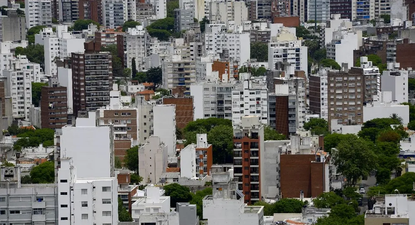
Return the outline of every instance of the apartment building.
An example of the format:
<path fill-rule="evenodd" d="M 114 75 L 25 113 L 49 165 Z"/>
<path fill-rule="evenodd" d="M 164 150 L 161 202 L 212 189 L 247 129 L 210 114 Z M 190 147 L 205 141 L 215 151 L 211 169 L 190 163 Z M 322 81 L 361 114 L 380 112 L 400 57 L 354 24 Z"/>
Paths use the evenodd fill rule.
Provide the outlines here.
<path fill-rule="evenodd" d="M 317 0 L 315 1 L 310 1 L 308 2 L 307 13 L 307 19 L 319 22 L 325 22 L 328 20 L 330 20 L 330 14 L 331 16 L 330 9 L 330 0 Z"/>
<path fill-rule="evenodd" d="M 260 118 L 255 116 L 251 116 L 247 117 L 242 117 L 241 124 L 234 128 L 234 168 L 235 176 L 238 180 L 238 189 L 242 191 L 244 196 L 244 202 L 250 204 L 254 203 L 261 200 L 261 173 L 264 168 L 260 168 L 264 143 L 264 128 L 260 121 Z"/>
<path fill-rule="evenodd" d="M 206 196 L 203 200 L 203 219 L 207 219 L 209 224 L 230 224 L 253 225 L 264 225 L 263 213 L 264 207 L 262 206 L 249 206 L 245 204 L 244 195 L 238 188 L 237 183 L 234 179 L 234 171 L 231 169 L 228 170 L 224 165 L 216 165 L 212 167 L 212 172 L 213 194 Z"/>
<path fill-rule="evenodd" d="M 153 120 L 154 128 L 154 136 L 160 137 L 161 141 L 167 146 L 168 150 L 168 156 L 171 157 L 177 156 L 176 155 L 176 106 L 175 105 L 154 105 L 153 110 L 154 122 Z"/>
<path fill-rule="evenodd" d="M 185 96 L 181 97 L 164 97 L 162 100 L 163 104 L 167 104 L 167 105 L 171 104 L 176 106 L 176 125 L 178 129 L 182 129 L 185 128 L 188 123 L 194 121 L 194 111 L 193 104 L 194 106 L 194 101 L 193 97 Z"/>
<path fill-rule="evenodd" d="M 110 90 L 112 90 L 112 81 L 113 77 L 112 72 L 112 57 L 110 53 L 106 52 L 99 53 L 72 53 L 71 61 L 73 88 L 73 111 L 76 116 L 79 111 L 92 111 L 102 107 L 108 105 L 110 101 Z"/>
<path fill-rule="evenodd" d="M 165 0 L 149 0 L 148 4 L 149 3 L 153 6 L 153 10 L 155 14 L 156 19 L 163 19 L 167 17 L 167 1 Z"/>
<path fill-rule="evenodd" d="M 132 20 L 136 21 L 137 19 L 137 0 L 126 0 L 125 2 L 124 0 L 124 5 L 123 10 L 124 8 L 124 17 L 125 21 Z"/>
<path fill-rule="evenodd" d="M 132 63 L 134 59 L 137 71 L 142 71 L 146 69 L 145 64 L 145 58 L 148 56 L 147 53 L 150 37 L 146 29 L 142 26 L 138 26 L 134 28 L 128 28 L 128 30 L 123 34 L 118 35 L 118 40 L 117 40 L 119 48 L 119 52 L 120 56 L 123 60 L 123 63 L 126 68 L 132 68 Z"/>
<path fill-rule="evenodd" d="M 318 73 L 319 74 L 313 74 L 309 76 L 309 100 L 310 110 L 312 114 L 317 114 L 321 116 L 319 117 L 328 121 L 328 78 L 327 73 L 328 73 L 327 69 L 320 69 Z"/>
<path fill-rule="evenodd" d="M 102 47 L 110 45 L 117 45 L 118 41 L 118 35 L 123 34 L 122 29 L 120 28 L 116 29 L 107 29 L 95 32 L 95 37 L 94 39 L 96 44 L 101 46 Z"/>
<path fill-rule="evenodd" d="M 322 43 L 324 43 L 324 45 L 331 44 L 333 39 L 333 32 L 340 29 L 341 28 L 351 29 L 352 27 L 352 21 L 351 23 L 350 19 L 346 19 L 340 14 L 335 14 L 331 13 L 331 15 L 330 19 L 326 21 L 326 26 L 324 29 L 324 39 Z M 344 0 L 339 0 L 342 1 Z M 334 0 L 330 0 L 332 1 Z"/>
<path fill-rule="evenodd" d="M 29 29 L 32 27 L 40 25 L 45 26 L 51 26 L 52 24 L 52 2 L 49 0 L 25 0 L 25 12 L 26 24 L 26 28 Z"/>
<path fill-rule="evenodd" d="M 367 21 L 370 20 L 375 19 L 375 0 L 356 0 L 356 1 L 352 3 L 353 8 L 352 15 L 352 19 L 355 20 L 363 20 Z"/>
<path fill-rule="evenodd" d="M 367 210 L 365 213 L 365 224 L 369 225 L 384 224 L 405 224 L 409 225 L 413 224 L 413 217 L 411 213 L 415 208 L 415 202 L 413 198 L 405 194 L 388 194 L 376 197 L 376 201 L 372 209 Z"/>
<path fill-rule="evenodd" d="M 59 14 L 59 20 L 63 22 L 67 22 L 71 23 L 79 19 L 79 0 L 62 0 L 60 1 Z"/>
<path fill-rule="evenodd" d="M 244 1 L 232 1 L 224 2 L 216 1 L 212 1 L 208 4 L 210 8 L 209 21 L 215 21 L 218 23 L 225 23 L 223 24 L 233 23 L 236 25 L 241 25 L 244 21 L 248 20 L 248 11 Z"/>
<path fill-rule="evenodd" d="M 139 125 L 138 127 L 139 115 L 137 108 L 124 107 L 121 102 L 121 94 L 118 90 L 117 84 L 113 84 L 114 88 L 110 93 L 110 103 L 107 107 L 98 109 L 97 111 L 99 116 L 98 119 L 98 125 L 103 126 L 112 125 L 114 128 L 114 153 L 115 157 L 117 157 L 123 162 L 126 151 L 130 148 L 139 144 Z"/>
<path fill-rule="evenodd" d="M 167 146 L 162 142 L 160 137 L 156 136 L 150 136 L 144 145 L 140 147 L 138 152 L 139 162 L 138 161 L 139 168 L 138 172 L 143 179 L 143 182 L 149 184 L 155 184 L 159 182 L 162 174 L 166 171 L 168 159 L 168 153 Z"/>
<path fill-rule="evenodd" d="M 192 84 L 190 88 L 191 94 L 193 96 L 194 114 L 194 119 L 200 119 L 214 117 L 218 118 L 222 118 L 232 120 L 232 91 L 236 85 L 232 83 L 212 82 L 200 82 L 202 83 Z"/>
<path fill-rule="evenodd" d="M 249 61 L 250 57 L 250 35 L 248 32 L 244 32 L 242 26 L 237 26 L 233 29 L 229 28 L 224 24 L 207 24 L 205 32 L 205 50 L 207 54 L 215 55 L 219 55 L 223 59 L 227 61 L 237 62 L 240 64 L 242 64 Z"/>
<path fill-rule="evenodd" d="M 336 119 L 338 124 L 348 125 L 355 124 L 363 124 L 363 105 L 377 99 L 380 92 L 380 75 L 378 67 L 373 67 L 370 61 L 368 62 L 366 57 L 361 57 L 361 68 L 353 67 L 347 71 L 329 71 L 328 74 L 328 114 L 329 124 L 334 119 Z"/>
<path fill-rule="evenodd" d="M 19 15 L 16 10 L 12 9 L 8 9 L 7 11 L 7 15 L 4 15 L 0 16 L 0 41 L 3 42 L 8 41 L 15 42 L 23 40 L 27 39 L 26 38 L 26 29 L 25 16 Z"/>
<path fill-rule="evenodd" d="M 197 134 L 196 137 L 196 167 L 196 171 L 199 176 L 200 177 L 204 177 L 208 175 L 211 175 L 211 168 L 213 164 L 213 146 L 207 142 L 207 134 Z"/>
<path fill-rule="evenodd" d="M 57 203 L 58 189 L 56 184 L 21 184 L 21 178 L 20 167 L 0 167 L 0 224 L 13 224 L 17 223 L 22 224 L 30 224 L 34 222 L 49 225 L 58 224 L 57 217 L 58 212 L 57 209 Z"/>
<path fill-rule="evenodd" d="M 67 88 L 65 87 L 54 85 L 56 86 L 46 86 L 42 87 L 41 92 L 41 98 L 40 102 L 41 112 L 41 128 L 59 129 L 68 124 L 68 120 L 67 93 Z"/>
<path fill-rule="evenodd" d="M 354 50 L 358 50 L 362 44 L 362 31 L 357 31 L 351 30 L 347 28 L 341 27 L 340 29 L 333 32 L 332 39 L 331 43 L 327 44 L 326 49 L 326 54 L 327 58 L 335 60 L 340 66 L 344 63 L 347 63 L 349 69 L 354 65 L 354 59 L 353 54 Z"/>
<path fill-rule="evenodd" d="M 101 24 L 102 24 L 103 19 L 102 14 L 103 11 L 102 6 L 102 0 L 79 0 L 78 6 L 79 8 L 79 19 L 90 19 Z"/>
<path fill-rule="evenodd" d="M 352 20 L 353 16 L 352 18 L 353 5 L 354 6 L 356 5 L 352 3 L 355 1 L 341 0 L 330 0 L 330 12 L 332 16 L 334 14 L 339 15 L 339 18 Z"/>
<path fill-rule="evenodd" d="M 292 33 L 284 27 L 281 31 L 277 37 L 271 41 L 268 45 L 268 67 L 271 71 L 276 69 L 276 64 L 282 62 L 286 62 L 292 65 L 297 70 L 301 70 L 308 74 L 308 49 L 306 46 L 302 46 L 302 41 L 297 39 L 296 35 Z"/>
<path fill-rule="evenodd" d="M 136 21 L 143 21 L 147 18 L 155 17 L 155 13 L 153 10 L 153 6 L 149 3 L 148 3 L 137 1 L 136 5 L 137 11 L 137 17 Z"/>
<path fill-rule="evenodd" d="M 145 143 L 146 140 L 154 133 L 153 116 L 153 105 L 145 100 L 144 97 L 136 96 L 135 103 L 137 107 L 139 115 L 138 124 L 139 128 L 138 133 L 139 131 L 139 143 Z"/>
<path fill-rule="evenodd" d="M 77 224 L 86 224 L 90 225 L 95 224 L 118 224 L 118 185 L 116 177 L 99 177 L 83 178 L 77 177 L 79 171 L 73 162 L 71 158 L 63 157 L 61 159 L 61 166 L 58 171 L 58 224 L 66 225 Z"/>
<path fill-rule="evenodd" d="M 235 129 L 241 122 L 244 116 L 258 116 L 261 123 L 266 125 L 268 122 L 268 92 L 266 87 L 266 83 L 260 79 L 251 78 L 249 73 L 240 73 L 242 84 L 235 87 L 232 91 L 232 123 Z"/>
<path fill-rule="evenodd" d="M 183 51 L 178 54 L 172 55 L 162 63 L 163 77 L 163 87 L 170 90 L 181 86 L 185 86 L 186 90 L 185 94 L 190 96 L 190 88 L 191 84 L 196 82 L 196 78 L 195 63 L 190 57 L 190 48 L 182 48 Z"/>
<path fill-rule="evenodd" d="M 132 172 L 128 170 L 119 170 L 119 172 L 117 175 L 117 181 L 119 186 L 118 191 L 118 197 L 122 199 L 123 205 L 129 212 L 131 214 L 132 205 L 133 201 L 133 197 L 136 195 L 139 190 L 139 185 L 135 184 L 130 185 L 131 181 L 131 176 Z"/>
<path fill-rule="evenodd" d="M 174 27 L 175 32 L 180 32 L 182 31 L 191 29 L 192 25 L 195 23 L 194 20 L 194 10 L 191 8 L 187 9 L 175 9 L 174 11 L 175 15 L 174 16 L 175 20 Z"/>
<path fill-rule="evenodd" d="M 388 70 L 383 71 L 383 73 L 381 77 L 381 90 L 382 92 L 386 91 L 390 91 L 392 94 L 392 101 L 399 103 L 409 102 L 408 93 L 408 71 L 403 69 L 404 70 L 399 70 L 400 64 L 398 63 L 389 63 L 388 66 Z"/>
<path fill-rule="evenodd" d="M 117 27 L 122 26 L 127 19 L 128 18 L 124 18 L 124 1 L 122 0 L 102 0 L 102 18 L 103 26 L 113 29 Z"/>

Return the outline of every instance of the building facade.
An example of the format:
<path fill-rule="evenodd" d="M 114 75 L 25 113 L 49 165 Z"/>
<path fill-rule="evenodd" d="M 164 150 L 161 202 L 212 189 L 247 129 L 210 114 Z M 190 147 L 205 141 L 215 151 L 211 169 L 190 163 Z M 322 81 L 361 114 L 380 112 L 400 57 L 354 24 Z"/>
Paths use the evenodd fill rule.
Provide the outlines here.
<path fill-rule="evenodd" d="M 23 40 L 27 39 L 26 38 L 26 21 L 24 16 L 18 14 L 17 10 L 13 10 L 9 9 L 7 11 L 7 15 L 2 15 L 0 18 L 1 29 L 0 41 L 3 42 L 8 41 L 15 42 Z"/>
<path fill-rule="evenodd" d="M 32 27 L 40 25 L 45 26 L 51 26 L 52 24 L 52 2 L 49 0 L 25 0 L 25 12 L 26 24 L 26 28 L 30 29 Z"/>
<path fill-rule="evenodd" d="M 176 154 L 176 105 L 154 105 L 153 110 L 154 122 L 153 120 L 154 128 L 154 136 L 158 136 L 161 140 L 166 146 L 168 150 L 168 156 L 173 158 Z"/>
<path fill-rule="evenodd" d="M 61 86 L 49 87 L 43 86 L 41 92 L 41 98 L 40 102 L 41 110 L 41 127 L 43 128 L 58 129 L 66 125 L 67 125 L 68 120 L 67 93 L 67 88 Z"/>
<path fill-rule="evenodd" d="M 144 145 L 140 147 L 138 152 L 139 158 L 139 163 L 138 161 L 139 169 L 139 173 L 145 183 L 150 184 L 155 184 L 159 182 L 161 177 L 161 174 L 165 172 L 167 167 L 167 160 L 168 156 L 167 151 L 167 146 L 163 143 L 159 137 L 155 136 L 149 137 Z"/>

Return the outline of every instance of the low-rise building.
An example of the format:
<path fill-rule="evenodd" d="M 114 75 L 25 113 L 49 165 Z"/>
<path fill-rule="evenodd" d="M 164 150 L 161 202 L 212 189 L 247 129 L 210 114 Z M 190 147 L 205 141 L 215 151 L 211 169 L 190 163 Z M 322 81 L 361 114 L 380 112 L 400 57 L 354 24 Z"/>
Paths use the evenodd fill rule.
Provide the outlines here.
<path fill-rule="evenodd" d="M 414 223 L 415 218 L 412 212 L 415 210 L 415 202 L 412 197 L 408 196 L 405 194 L 388 194 L 381 198 L 376 198 L 376 203 L 374 204 L 372 209 L 366 211 L 365 216 L 365 225 L 390 224 L 405 224 L 410 225 Z"/>

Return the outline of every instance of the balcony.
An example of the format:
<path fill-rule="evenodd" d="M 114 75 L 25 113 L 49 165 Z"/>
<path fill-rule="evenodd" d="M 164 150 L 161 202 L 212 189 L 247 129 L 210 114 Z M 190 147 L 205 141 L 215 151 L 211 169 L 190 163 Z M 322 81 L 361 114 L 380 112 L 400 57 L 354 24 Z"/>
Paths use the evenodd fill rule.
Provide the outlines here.
<path fill-rule="evenodd" d="M 45 219 L 45 215 L 43 214 L 39 214 L 35 215 L 32 215 L 32 221 L 35 222 L 41 222 L 43 221 L 44 223 Z"/>

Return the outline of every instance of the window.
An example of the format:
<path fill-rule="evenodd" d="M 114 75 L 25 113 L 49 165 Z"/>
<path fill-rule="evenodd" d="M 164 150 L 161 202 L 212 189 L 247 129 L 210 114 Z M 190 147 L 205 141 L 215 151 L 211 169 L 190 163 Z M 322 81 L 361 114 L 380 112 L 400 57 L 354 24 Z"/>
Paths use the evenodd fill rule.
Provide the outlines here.
<path fill-rule="evenodd" d="M 67 195 L 67 192 L 60 192 L 60 195 Z"/>
<path fill-rule="evenodd" d="M 111 191 L 111 187 L 102 187 L 102 192 L 110 192 Z"/>
<path fill-rule="evenodd" d="M 81 194 L 83 195 L 87 195 L 88 191 L 87 193 L 87 189 L 81 189 Z"/>
<path fill-rule="evenodd" d="M 61 208 L 67 208 L 69 206 L 67 204 L 63 204 L 62 203 Z"/>
<path fill-rule="evenodd" d="M 5 202 L 5 197 L 0 197 L 0 202 Z"/>
<path fill-rule="evenodd" d="M 111 199 L 102 199 L 102 204 L 111 204 Z"/>
<path fill-rule="evenodd" d="M 82 214 L 82 217 L 81 215 L 82 220 L 87 220 L 88 218 L 88 214 Z"/>
<path fill-rule="evenodd" d="M 67 180 L 65 179 L 60 180 L 61 183 L 67 183 Z"/>
<path fill-rule="evenodd" d="M 61 217 L 61 220 L 68 220 L 68 217 Z"/>
<path fill-rule="evenodd" d="M 82 201 L 81 204 L 82 207 L 88 207 L 88 202 L 86 201 Z"/>
<path fill-rule="evenodd" d="M 111 211 L 103 211 L 102 214 L 102 216 L 111 216 Z"/>
<path fill-rule="evenodd" d="M 20 210 L 10 210 L 10 214 L 20 214 Z"/>
<path fill-rule="evenodd" d="M 5 210 L 0 210 L 0 215 L 5 215 L 6 211 L 5 213 Z"/>

